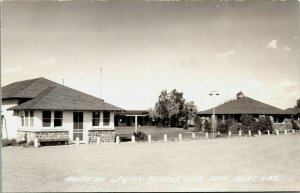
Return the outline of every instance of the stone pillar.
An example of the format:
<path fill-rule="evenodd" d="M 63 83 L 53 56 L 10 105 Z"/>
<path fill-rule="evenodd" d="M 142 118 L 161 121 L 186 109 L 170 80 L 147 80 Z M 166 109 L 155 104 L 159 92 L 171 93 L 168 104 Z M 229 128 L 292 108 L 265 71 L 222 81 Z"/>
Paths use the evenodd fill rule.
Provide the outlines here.
<path fill-rule="evenodd" d="M 76 137 L 76 145 L 79 146 L 80 144 L 79 137 Z"/>
<path fill-rule="evenodd" d="M 164 134 L 164 141 L 167 142 L 167 134 Z"/>
<path fill-rule="evenodd" d="M 267 134 L 270 135 L 270 131 L 268 130 L 267 129 Z"/>
<path fill-rule="evenodd" d="M 287 133 L 287 129 L 284 129 L 285 136 Z"/>
<path fill-rule="evenodd" d="M 292 130 L 292 134 L 295 134 L 295 130 L 293 128 Z"/>
<path fill-rule="evenodd" d="M 34 147 L 38 148 L 39 146 L 38 138 L 34 138 Z"/>
<path fill-rule="evenodd" d="M 260 137 L 261 135 L 261 131 L 259 129 L 258 133 Z"/>
<path fill-rule="evenodd" d="M 195 139 L 195 133 L 193 131 L 192 135 L 192 139 Z"/>
<path fill-rule="evenodd" d="M 135 136 L 133 134 L 131 138 L 132 143 L 135 143 Z"/>
<path fill-rule="evenodd" d="M 179 137 L 179 141 L 182 141 L 182 134 L 180 132 Z"/>
<path fill-rule="evenodd" d="M 100 137 L 97 137 L 97 145 L 100 145 Z"/>
<path fill-rule="evenodd" d="M 251 137 L 251 132 L 252 131 L 248 130 L 249 137 Z"/>
<path fill-rule="evenodd" d="M 243 131 L 239 130 L 239 136 L 242 136 L 242 132 Z"/>
<path fill-rule="evenodd" d="M 119 144 L 120 143 L 120 139 L 119 136 L 116 136 L 116 144 Z"/>
<path fill-rule="evenodd" d="M 279 130 L 276 129 L 276 135 L 279 135 Z"/>
<path fill-rule="evenodd" d="M 206 131 L 206 139 L 208 139 L 208 133 Z"/>
<path fill-rule="evenodd" d="M 231 135 L 231 131 L 229 131 L 228 134 L 229 138 Z"/>
<path fill-rule="evenodd" d="M 151 143 L 151 135 L 148 135 L 148 142 Z"/>

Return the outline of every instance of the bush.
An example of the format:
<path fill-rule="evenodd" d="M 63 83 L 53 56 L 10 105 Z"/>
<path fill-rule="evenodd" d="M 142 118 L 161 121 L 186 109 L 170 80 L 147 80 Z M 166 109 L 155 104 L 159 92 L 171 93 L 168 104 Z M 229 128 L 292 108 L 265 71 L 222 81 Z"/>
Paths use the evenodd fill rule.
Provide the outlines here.
<path fill-rule="evenodd" d="M 17 144 L 16 139 L 12 138 L 14 139 L 2 139 L 2 147 L 11 146 L 13 146 Z"/>
<path fill-rule="evenodd" d="M 298 125 L 296 121 L 292 121 L 292 129 L 297 130 L 299 130 L 300 128 L 299 123 Z"/>
<path fill-rule="evenodd" d="M 241 131 L 242 129 L 242 124 L 240 123 L 235 123 L 229 127 L 229 131 L 230 130 L 232 134 L 238 134 L 240 129 Z"/>
<path fill-rule="evenodd" d="M 242 129 L 243 133 L 247 133 L 249 130 L 253 133 L 257 133 L 258 131 L 258 125 L 254 117 L 250 115 L 242 115 L 241 118 Z"/>
<path fill-rule="evenodd" d="M 195 131 L 201 131 L 202 125 L 202 120 L 200 116 L 195 116 L 194 121 L 195 127 Z"/>
<path fill-rule="evenodd" d="M 260 130 L 262 133 L 267 134 L 267 130 L 269 130 L 271 134 L 272 132 L 273 134 L 273 129 L 271 119 L 268 117 L 261 117 L 258 119 L 257 126 L 257 130 Z"/>
<path fill-rule="evenodd" d="M 205 132 L 210 132 L 211 130 L 211 122 L 209 122 L 206 118 L 203 125 L 203 127 Z"/>
<path fill-rule="evenodd" d="M 228 122 L 226 121 L 224 122 L 218 122 L 217 125 L 217 132 L 224 133 L 228 133 L 229 127 L 228 126 Z"/>
<path fill-rule="evenodd" d="M 135 136 L 135 140 L 138 141 L 143 141 L 147 140 L 147 138 L 146 134 L 140 131 L 136 132 L 134 132 L 133 135 Z"/>

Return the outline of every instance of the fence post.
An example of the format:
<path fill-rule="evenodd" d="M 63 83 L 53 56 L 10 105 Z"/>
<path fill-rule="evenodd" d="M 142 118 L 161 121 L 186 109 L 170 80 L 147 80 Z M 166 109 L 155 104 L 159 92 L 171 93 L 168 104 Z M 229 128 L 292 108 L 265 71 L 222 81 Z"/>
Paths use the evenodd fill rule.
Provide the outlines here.
<path fill-rule="evenodd" d="M 249 137 L 251 137 L 251 132 L 252 131 L 248 130 Z"/>
<path fill-rule="evenodd" d="M 151 143 L 151 135 L 148 135 L 148 142 Z"/>
<path fill-rule="evenodd" d="M 193 131 L 192 135 L 192 139 L 195 139 L 195 133 Z"/>
<path fill-rule="evenodd" d="M 34 147 L 38 148 L 39 146 L 38 138 L 34 138 Z"/>
<path fill-rule="evenodd" d="M 179 141 L 182 141 L 182 134 L 180 132 L 179 137 Z"/>
<path fill-rule="evenodd" d="M 206 139 L 208 139 L 208 133 L 206 131 Z"/>
<path fill-rule="evenodd" d="M 131 138 L 132 143 L 135 143 L 135 136 L 133 134 Z"/>
<path fill-rule="evenodd" d="M 167 134 L 164 134 L 164 142 L 167 142 Z"/>
<path fill-rule="evenodd" d="M 120 139 L 119 136 L 116 136 L 116 144 L 119 144 L 120 143 Z"/>
<path fill-rule="evenodd" d="M 268 130 L 267 129 L 267 134 L 270 135 L 270 131 Z"/>
<path fill-rule="evenodd" d="M 292 130 L 292 134 L 295 134 L 295 130 L 293 128 Z"/>
<path fill-rule="evenodd" d="M 231 135 L 231 131 L 229 131 L 228 134 L 229 138 Z"/>
<path fill-rule="evenodd" d="M 97 145 L 100 145 L 100 137 L 97 137 Z"/>
<path fill-rule="evenodd" d="M 76 137 L 76 145 L 79 146 L 80 144 L 79 137 Z"/>
<path fill-rule="evenodd" d="M 276 135 L 279 135 L 279 130 L 276 129 Z"/>
<path fill-rule="evenodd" d="M 287 130 L 285 128 L 284 130 L 285 136 L 287 134 Z"/>
<path fill-rule="evenodd" d="M 243 131 L 239 130 L 239 136 L 242 136 L 242 132 Z"/>
<path fill-rule="evenodd" d="M 259 129 L 258 132 L 259 136 L 261 136 L 261 131 Z"/>

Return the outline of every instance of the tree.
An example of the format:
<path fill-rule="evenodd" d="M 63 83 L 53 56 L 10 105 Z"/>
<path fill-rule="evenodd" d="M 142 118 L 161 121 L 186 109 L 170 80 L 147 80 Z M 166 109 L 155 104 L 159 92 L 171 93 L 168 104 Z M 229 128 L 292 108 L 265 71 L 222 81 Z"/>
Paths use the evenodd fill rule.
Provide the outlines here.
<path fill-rule="evenodd" d="M 180 97 L 182 97 L 182 93 L 178 93 L 175 89 L 170 93 L 168 93 L 167 90 L 163 90 L 159 96 L 158 98 L 158 102 L 155 105 L 155 109 L 160 118 L 164 121 L 164 124 L 166 124 L 170 127 L 172 123 L 172 119 L 177 118 L 180 113 L 180 109 L 181 103 Z M 183 97 L 182 100 L 184 100 Z"/>
<path fill-rule="evenodd" d="M 187 120 L 192 118 L 196 115 L 197 111 L 197 107 L 195 106 L 194 102 L 185 102 L 185 100 L 183 97 L 183 93 L 179 92 L 175 89 L 174 89 L 169 93 L 168 94 L 167 90 L 162 90 L 160 94 L 153 110 L 150 112 L 151 116 L 157 117 L 165 124 L 163 125 L 168 125 L 169 127 L 174 126 L 178 126 L 187 125 Z"/>
<path fill-rule="evenodd" d="M 183 111 L 183 116 L 182 116 L 180 121 L 184 122 L 184 128 L 187 129 L 188 127 L 188 120 L 190 120 L 194 119 L 198 111 L 197 112 L 197 108 L 193 101 L 189 101 L 184 104 L 184 107 L 182 113 Z"/>
<path fill-rule="evenodd" d="M 300 108 L 300 97 L 296 102 L 295 108 Z"/>

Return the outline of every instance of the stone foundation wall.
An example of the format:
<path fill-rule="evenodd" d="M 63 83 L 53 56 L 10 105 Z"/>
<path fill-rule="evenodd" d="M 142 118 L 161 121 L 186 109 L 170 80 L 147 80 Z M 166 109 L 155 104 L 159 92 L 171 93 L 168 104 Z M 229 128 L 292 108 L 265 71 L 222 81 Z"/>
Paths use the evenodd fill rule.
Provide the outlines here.
<path fill-rule="evenodd" d="M 88 133 L 88 143 L 96 143 L 97 141 L 97 137 L 100 137 L 100 142 L 103 143 L 113 143 L 115 140 L 115 130 L 89 130 Z"/>
<path fill-rule="evenodd" d="M 286 129 L 287 129 L 288 132 L 291 132 L 292 128 L 292 124 L 290 123 L 273 123 L 273 128 L 279 130 L 280 133 L 283 133 L 285 128 Z"/>
<path fill-rule="evenodd" d="M 63 138 L 68 139 L 69 137 L 68 131 L 28 131 L 18 130 L 17 133 L 17 141 L 25 141 L 28 143 L 33 142 L 36 137 L 39 139 L 59 139 Z"/>

